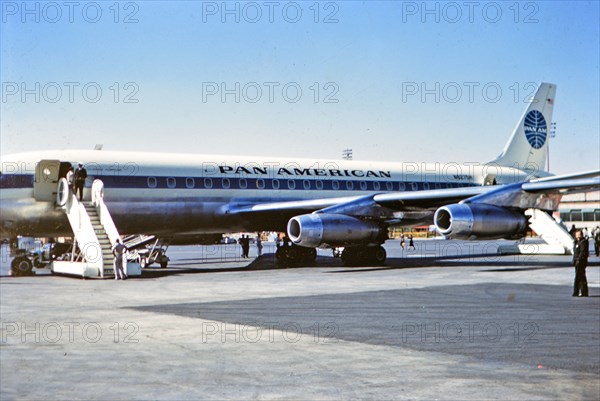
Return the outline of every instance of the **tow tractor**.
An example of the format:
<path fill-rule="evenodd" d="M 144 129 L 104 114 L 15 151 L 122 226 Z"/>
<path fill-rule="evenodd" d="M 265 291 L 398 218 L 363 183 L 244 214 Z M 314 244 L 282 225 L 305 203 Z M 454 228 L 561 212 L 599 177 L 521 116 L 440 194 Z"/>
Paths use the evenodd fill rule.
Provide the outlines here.
<path fill-rule="evenodd" d="M 16 242 L 10 243 L 10 250 L 11 254 L 14 258 L 11 263 L 10 275 L 15 276 L 28 276 L 47 271 L 48 266 L 55 260 L 65 260 L 70 258 L 70 252 L 73 247 L 73 242 L 50 242 L 42 245 L 41 241 L 35 239 L 30 237 L 19 237 Z"/>

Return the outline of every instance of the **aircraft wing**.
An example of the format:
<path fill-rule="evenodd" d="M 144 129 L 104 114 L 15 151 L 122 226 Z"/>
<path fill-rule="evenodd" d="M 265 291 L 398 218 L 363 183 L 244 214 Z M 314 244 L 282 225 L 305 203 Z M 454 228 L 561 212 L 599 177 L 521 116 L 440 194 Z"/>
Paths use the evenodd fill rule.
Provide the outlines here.
<path fill-rule="evenodd" d="M 583 173 L 555 176 L 530 181 L 504 185 L 467 187 L 431 190 L 376 193 L 363 196 L 357 196 L 276 202 L 269 202 L 254 204 L 229 205 L 225 213 L 233 215 L 267 215 L 272 214 L 292 216 L 297 214 L 314 212 L 344 214 L 357 217 L 379 218 L 384 220 L 395 218 L 394 211 L 431 211 L 439 207 L 459 202 L 470 203 L 486 203 L 510 207 L 526 208 L 539 206 L 538 200 L 549 195 L 563 195 L 567 193 L 591 191 L 600 189 L 600 170 Z M 553 207 L 560 198 L 553 197 Z"/>
<path fill-rule="evenodd" d="M 380 193 L 363 196 L 356 196 L 290 201 L 261 203 L 249 205 L 231 205 L 227 211 L 232 214 L 262 213 L 269 212 L 309 212 L 322 210 L 343 205 L 350 205 L 370 201 L 383 205 L 400 209 L 408 207 L 430 208 L 445 204 L 459 201 L 491 190 L 500 186 L 479 186 L 475 187 L 433 190 L 414 191 L 406 192 Z"/>

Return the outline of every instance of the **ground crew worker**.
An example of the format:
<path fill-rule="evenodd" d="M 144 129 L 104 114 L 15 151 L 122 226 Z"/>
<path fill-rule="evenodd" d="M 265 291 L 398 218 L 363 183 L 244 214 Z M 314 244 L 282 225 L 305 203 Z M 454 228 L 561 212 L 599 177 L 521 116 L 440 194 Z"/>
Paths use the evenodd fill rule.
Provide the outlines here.
<path fill-rule="evenodd" d="M 124 271 L 124 265 L 123 267 L 124 259 L 124 254 L 127 250 L 127 248 L 118 237 L 112 249 L 113 254 L 115 257 L 115 280 L 119 280 L 119 279 L 123 280 L 127 278 L 127 276 Z"/>
<path fill-rule="evenodd" d="M 248 258 L 249 256 L 249 250 L 250 240 L 249 236 L 245 235 L 242 235 L 242 236 L 239 240 L 242 250 L 242 258 Z"/>
<path fill-rule="evenodd" d="M 79 162 L 78 164 L 78 168 L 76 169 L 74 174 L 75 178 L 75 184 L 74 182 L 75 190 L 75 196 L 77 196 L 77 192 L 78 190 L 80 194 L 79 199 L 81 202 L 83 199 L 83 190 L 87 176 L 87 172 L 85 168 L 83 167 L 83 163 Z"/>
<path fill-rule="evenodd" d="M 262 251 L 263 247 L 261 237 L 260 239 L 260 234 L 257 234 L 256 241 L 257 250 L 259 258 L 262 254 Z"/>
<path fill-rule="evenodd" d="M 600 256 L 600 226 L 597 226 L 593 234 L 595 250 L 595 256 Z"/>
<path fill-rule="evenodd" d="M 575 234 L 575 238 L 573 258 L 573 263 L 575 267 L 575 276 L 573 296 L 579 296 L 588 297 L 588 286 L 586 276 L 586 270 L 589 252 L 589 244 L 588 239 L 584 238 L 581 230 L 577 230 Z"/>

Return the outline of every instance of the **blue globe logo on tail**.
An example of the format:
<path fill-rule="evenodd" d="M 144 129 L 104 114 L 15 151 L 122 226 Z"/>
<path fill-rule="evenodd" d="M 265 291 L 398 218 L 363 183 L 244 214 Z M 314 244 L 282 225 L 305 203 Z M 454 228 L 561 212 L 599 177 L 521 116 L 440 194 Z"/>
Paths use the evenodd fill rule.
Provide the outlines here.
<path fill-rule="evenodd" d="M 544 144 L 546 140 L 547 136 L 547 126 L 546 121 L 542 113 L 536 110 L 532 110 L 526 115 L 524 123 L 524 127 L 525 135 L 530 145 L 535 149 L 540 149 Z"/>

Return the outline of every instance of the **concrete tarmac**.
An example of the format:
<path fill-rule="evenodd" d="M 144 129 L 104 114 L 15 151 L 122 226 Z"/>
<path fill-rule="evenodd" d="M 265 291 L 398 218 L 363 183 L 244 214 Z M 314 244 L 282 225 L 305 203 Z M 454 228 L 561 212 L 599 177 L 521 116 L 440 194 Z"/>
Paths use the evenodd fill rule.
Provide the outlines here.
<path fill-rule="evenodd" d="M 600 259 L 592 255 L 587 271 L 590 298 L 571 297 L 574 273 L 569 256 L 496 256 L 495 249 L 505 241 L 471 242 L 429 240 L 416 242 L 417 249 L 402 252 L 397 240 L 386 243 L 389 259 L 385 267 L 346 268 L 328 252 L 322 250 L 313 266 L 277 268 L 269 245 L 259 259 L 253 246 L 250 260 L 240 259 L 237 245 L 174 247 L 168 251 L 172 261 L 168 269 L 148 268 L 141 277 L 123 281 L 78 279 L 58 276 L 0 277 L 0 399 L 281 399 L 592 400 L 600 399 Z"/>

